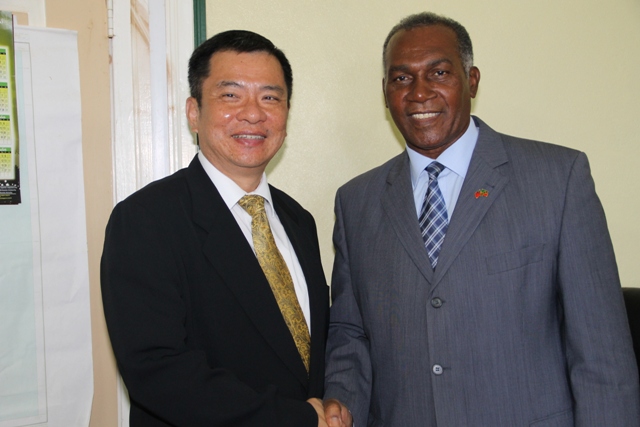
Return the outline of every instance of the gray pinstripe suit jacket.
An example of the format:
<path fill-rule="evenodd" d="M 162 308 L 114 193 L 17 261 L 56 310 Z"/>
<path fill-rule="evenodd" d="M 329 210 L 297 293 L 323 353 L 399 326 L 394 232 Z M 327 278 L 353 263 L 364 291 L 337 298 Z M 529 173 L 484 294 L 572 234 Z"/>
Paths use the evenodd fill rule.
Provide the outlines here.
<path fill-rule="evenodd" d="M 408 157 L 405 153 L 347 183 L 337 192 L 334 238 L 336 253 L 333 275 L 333 302 L 327 352 L 326 397 L 336 397 L 350 407 L 357 425 L 383 426 L 496 427 L 640 426 L 640 399 L 638 377 L 613 250 L 604 216 L 584 153 L 563 147 L 501 135 L 474 117 L 481 131 L 443 246 L 436 271 L 432 271 L 421 239 L 413 200 Z M 480 188 L 488 191 L 488 197 L 474 196 Z"/>

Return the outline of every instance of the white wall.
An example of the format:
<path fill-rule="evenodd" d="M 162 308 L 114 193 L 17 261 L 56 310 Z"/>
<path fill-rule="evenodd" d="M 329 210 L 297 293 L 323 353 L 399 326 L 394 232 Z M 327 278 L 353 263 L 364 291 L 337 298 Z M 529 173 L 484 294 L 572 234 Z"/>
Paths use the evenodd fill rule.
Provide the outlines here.
<path fill-rule="evenodd" d="M 209 36 L 227 29 L 246 29 L 258 32 L 269 38 L 286 53 L 293 66 L 294 86 L 287 141 L 284 148 L 268 168 L 269 181 L 289 193 L 314 214 L 317 223 L 326 275 L 330 276 L 333 253 L 331 238 L 333 223 L 333 199 L 336 189 L 350 178 L 381 163 L 402 150 L 403 144 L 384 107 L 381 89 L 381 46 L 390 28 L 405 15 L 426 10 L 447 15 L 464 24 L 473 39 L 476 65 L 481 69 L 482 77 L 473 112 L 498 131 L 573 147 L 586 152 L 590 159 L 598 191 L 606 211 L 624 286 L 640 287 L 640 193 L 640 132 L 636 100 L 640 94 L 640 3 L 636 0 L 540 0 L 535 2 L 447 0 L 428 1 L 396 0 L 207 0 L 207 32 Z"/>

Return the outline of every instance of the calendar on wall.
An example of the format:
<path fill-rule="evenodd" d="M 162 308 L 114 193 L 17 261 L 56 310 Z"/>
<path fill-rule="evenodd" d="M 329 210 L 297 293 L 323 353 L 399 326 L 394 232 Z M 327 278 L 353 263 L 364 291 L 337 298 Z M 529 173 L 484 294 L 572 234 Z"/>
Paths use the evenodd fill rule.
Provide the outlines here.
<path fill-rule="evenodd" d="M 20 183 L 19 145 L 17 127 L 17 114 L 15 90 L 15 75 L 13 35 L 13 21 L 11 12 L 0 11 L 0 205 L 11 204 L 17 204 L 21 203 Z"/>

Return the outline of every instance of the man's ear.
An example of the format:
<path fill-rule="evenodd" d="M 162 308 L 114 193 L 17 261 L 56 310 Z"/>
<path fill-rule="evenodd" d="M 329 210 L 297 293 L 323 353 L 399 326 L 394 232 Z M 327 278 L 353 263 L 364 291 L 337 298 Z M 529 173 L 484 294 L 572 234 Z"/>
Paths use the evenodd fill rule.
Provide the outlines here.
<path fill-rule="evenodd" d="M 186 114 L 189 125 L 192 132 L 197 133 L 198 131 L 198 126 L 199 108 L 197 100 L 193 97 L 189 97 L 186 101 Z"/>
<path fill-rule="evenodd" d="M 382 81 L 382 89 L 385 103 L 385 107 L 388 108 L 388 104 L 386 95 L 385 86 L 385 78 L 383 78 Z"/>
<path fill-rule="evenodd" d="M 469 74 L 469 86 L 471 98 L 475 98 L 479 86 L 480 78 L 480 70 L 476 67 L 474 66 L 470 69 Z"/>

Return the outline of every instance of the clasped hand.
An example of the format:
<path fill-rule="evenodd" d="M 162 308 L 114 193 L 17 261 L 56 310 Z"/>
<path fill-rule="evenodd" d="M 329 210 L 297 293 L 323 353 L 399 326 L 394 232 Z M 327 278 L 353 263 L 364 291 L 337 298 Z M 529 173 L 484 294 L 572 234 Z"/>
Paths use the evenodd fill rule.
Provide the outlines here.
<path fill-rule="evenodd" d="M 319 399 L 314 398 L 307 400 L 315 409 L 318 415 L 318 427 L 352 427 L 353 423 L 352 417 L 347 407 L 337 400 L 335 399 L 328 399 L 323 402 Z"/>

